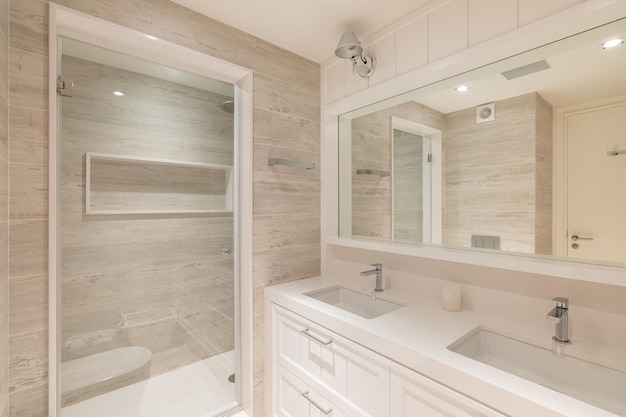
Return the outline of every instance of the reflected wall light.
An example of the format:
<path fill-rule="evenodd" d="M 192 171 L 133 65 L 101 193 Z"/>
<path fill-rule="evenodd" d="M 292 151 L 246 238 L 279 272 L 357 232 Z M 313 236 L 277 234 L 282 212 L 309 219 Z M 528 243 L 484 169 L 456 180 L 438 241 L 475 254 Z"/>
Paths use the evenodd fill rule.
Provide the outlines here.
<path fill-rule="evenodd" d="M 376 61 L 373 57 L 363 55 L 363 49 L 361 43 L 353 32 L 344 32 L 341 37 L 335 51 L 335 55 L 338 57 L 352 60 L 353 66 L 353 74 L 357 74 L 362 78 L 370 78 L 376 68 Z"/>

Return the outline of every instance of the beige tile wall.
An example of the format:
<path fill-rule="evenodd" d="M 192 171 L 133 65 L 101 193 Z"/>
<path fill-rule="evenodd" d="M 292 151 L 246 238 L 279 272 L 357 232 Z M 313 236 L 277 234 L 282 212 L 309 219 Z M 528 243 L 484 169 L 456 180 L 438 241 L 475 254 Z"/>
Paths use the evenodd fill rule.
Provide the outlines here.
<path fill-rule="evenodd" d="M 8 0 L 0 0 L 0 417 L 7 417 L 9 413 L 8 392 L 8 357 L 9 345 L 8 341 L 9 327 L 9 301 L 8 260 L 8 210 L 9 206 L 8 191 L 8 79 Z"/>
<path fill-rule="evenodd" d="M 255 417 L 262 417 L 264 392 L 263 369 L 263 286 L 316 275 L 320 272 L 319 215 L 319 148 L 320 122 L 319 65 L 211 19 L 164 0 L 63 0 L 58 3 L 227 60 L 254 70 L 254 123 L 253 127 L 254 179 L 254 345 Z M 12 177 L 10 206 L 20 204 L 22 208 L 9 219 L 10 253 L 9 280 L 12 288 L 10 322 L 17 324 L 9 330 L 9 416 L 46 416 L 47 368 L 47 211 L 45 202 L 48 197 L 45 177 L 47 169 L 47 116 L 48 4 L 46 0 L 21 0 L 10 2 L 9 29 L 9 117 L 10 167 L 32 175 Z M 281 158 L 287 157 L 316 163 L 316 169 L 307 172 L 287 167 L 266 167 L 266 156 Z M 24 186 L 31 191 L 26 199 L 21 195 Z M 36 292 L 27 291 L 28 286 L 34 286 Z"/>
<path fill-rule="evenodd" d="M 471 246 L 471 234 L 497 236 L 501 238 L 500 249 L 507 251 L 533 253 L 537 250 L 542 254 L 551 247 L 551 224 L 547 223 L 551 209 L 551 181 L 545 179 L 551 175 L 551 148 L 552 144 L 550 106 L 537 94 L 532 93 L 496 102 L 496 121 L 477 124 L 474 107 L 446 115 L 443 144 L 444 162 L 444 240 L 447 244 L 464 247 Z"/>
<path fill-rule="evenodd" d="M 234 118 L 219 107 L 222 103 L 233 98 L 63 55 L 61 72 L 74 80 L 73 97 L 62 97 L 61 260 L 61 333 L 62 361 L 71 360 L 118 346 L 137 345 L 148 347 L 152 352 L 152 376 L 234 348 L 234 275 L 232 258 L 222 255 L 222 248 L 233 249 L 233 213 L 197 214 L 123 214 L 124 210 L 176 210 L 225 209 L 225 171 L 179 166 L 99 160 L 91 160 L 91 206 L 95 209 L 119 211 L 109 215 L 85 215 L 85 160 L 87 151 L 141 158 L 155 158 L 232 166 L 234 151 Z M 125 92 L 123 98 L 112 95 L 113 89 Z M 114 337 L 97 337 L 112 332 Z"/>

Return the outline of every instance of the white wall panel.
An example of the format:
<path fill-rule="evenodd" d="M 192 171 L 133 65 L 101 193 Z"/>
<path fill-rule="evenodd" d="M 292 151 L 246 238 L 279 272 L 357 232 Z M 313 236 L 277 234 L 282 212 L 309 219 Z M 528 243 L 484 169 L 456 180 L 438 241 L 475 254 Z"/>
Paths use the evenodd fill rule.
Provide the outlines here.
<path fill-rule="evenodd" d="M 583 0 L 519 0 L 519 26 L 523 26 L 558 12 L 574 6 L 583 2 Z"/>
<path fill-rule="evenodd" d="M 345 97 L 346 93 L 346 74 L 347 76 L 346 67 L 349 61 L 345 60 L 337 60 L 337 61 L 324 69 L 325 87 L 325 98 L 326 102 L 331 102 Z"/>
<path fill-rule="evenodd" d="M 516 29 L 518 16 L 518 0 L 469 0 L 469 29 L 468 33 L 469 39 L 469 45 L 472 46 L 483 41 L 491 39 L 497 36 Z"/>
<path fill-rule="evenodd" d="M 468 0 L 452 0 L 452 1 L 430 13 L 428 17 L 429 62 L 433 62 L 440 59 L 465 49 L 468 47 L 468 10 L 467 6 Z"/>
<path fill-rule="evenodd" d="M 414 21 L 399 29 L 396 33 L 396 74 L 400 75 L 409 71 L 420 67 L 428 63 L 428 18 L 425 16 Z"/>
<path fill-rule="evenodd" d="M 377 63 L 377 67 L 375 72 L 369 80 L 371 86 L 393 78 L 396 76 L 396 36 L 395 32 L 393 32 L 371 43 L 369 47 L 369 52 L 371 56 L 375 57 Z"/>

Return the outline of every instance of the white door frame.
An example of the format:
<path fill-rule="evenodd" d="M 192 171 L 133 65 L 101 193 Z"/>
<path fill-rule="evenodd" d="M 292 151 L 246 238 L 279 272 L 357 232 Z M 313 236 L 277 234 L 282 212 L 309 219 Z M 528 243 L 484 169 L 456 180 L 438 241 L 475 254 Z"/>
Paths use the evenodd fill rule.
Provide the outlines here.
<path fill-rule="evenodd" d="M 179 45 L 152 37 L 148 35 L 50 2 L 49 25 L 49 219 L 49 375 L 49 394 L 48 407 L 50 417 L 59 417 L 59 409 L 59 331 L 60 319 L 58 272 L 60 211 L 59 206 L 59 153 L 58 122 L 60 115 L 56 90 L 56 80 L 60 66 L 58 40 L 61 35 L 98 46 L 235 85 L 235 93 L 238 104 L 235 113 L 235 136 L 238 143 L 235 147 L 235 164 L 240 166 L 235 171 L 235 190 L 234 197 L 235 217 L 235 321 L 240 325 L 235 337 L 235 345 L 241 355 L 237 374 L 240 389 L 239 398 L 244 412 L 252 416 L 253 387 L 252 378 L 252 176 L 252 112 L 253 74 L 251 70 Z"/>
<path fill-rule="evenodd" d="M 423 214 L 428 213 L 428 217 L 425 216 L 423 220 L 423 231 L 422 242 L 432 244 L 442 244 L 442 163 L 443 159 L 442 150 L 442 132 L 437 129 L 399 117 L 391 116 L 391 124 L 392 150 L 391 155 L 392 163 L 393 168 L 393 130 L 395 129 L 423 137 L 424 142 L 429 141 L 428 153 L 432 155 L 430 163 L 423 164 L 423 190 L 429 189 L 430 193 L 423 198 Z M 392 239 L 394 230 L 394 200 L 393 196 L 394 190 L 393 183 L 394 179 L 392 173 L 392 188 L 391 186 L 392 197 L 391 201 L 392 205 Z"/>

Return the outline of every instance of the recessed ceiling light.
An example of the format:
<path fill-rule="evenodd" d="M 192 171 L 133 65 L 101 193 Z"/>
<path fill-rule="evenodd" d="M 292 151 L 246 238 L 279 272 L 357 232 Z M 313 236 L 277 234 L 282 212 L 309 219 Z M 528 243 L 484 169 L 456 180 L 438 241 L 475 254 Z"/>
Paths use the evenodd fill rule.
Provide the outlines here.
<path fill-rule="evenodd" d="M 126 95 L 123 92 L 119 91 L 115 91 L 112 93 L 116 96 L 120 97 Z"/>
<path fill-rule="evenodd" d="M 462 85 L 455 88 L 455 91 L 463 93 L 463 92 L 467 92 L 470 88 L 469 87 L 465 85 Z"/>
<path fill-rule="evenodd" d="M 607 41 L 602 44 L 602 49 L 608 49 L 613 48 L 620 45 L 624 43 L 624 39 L 622 38 L 616 38 Z"/>

